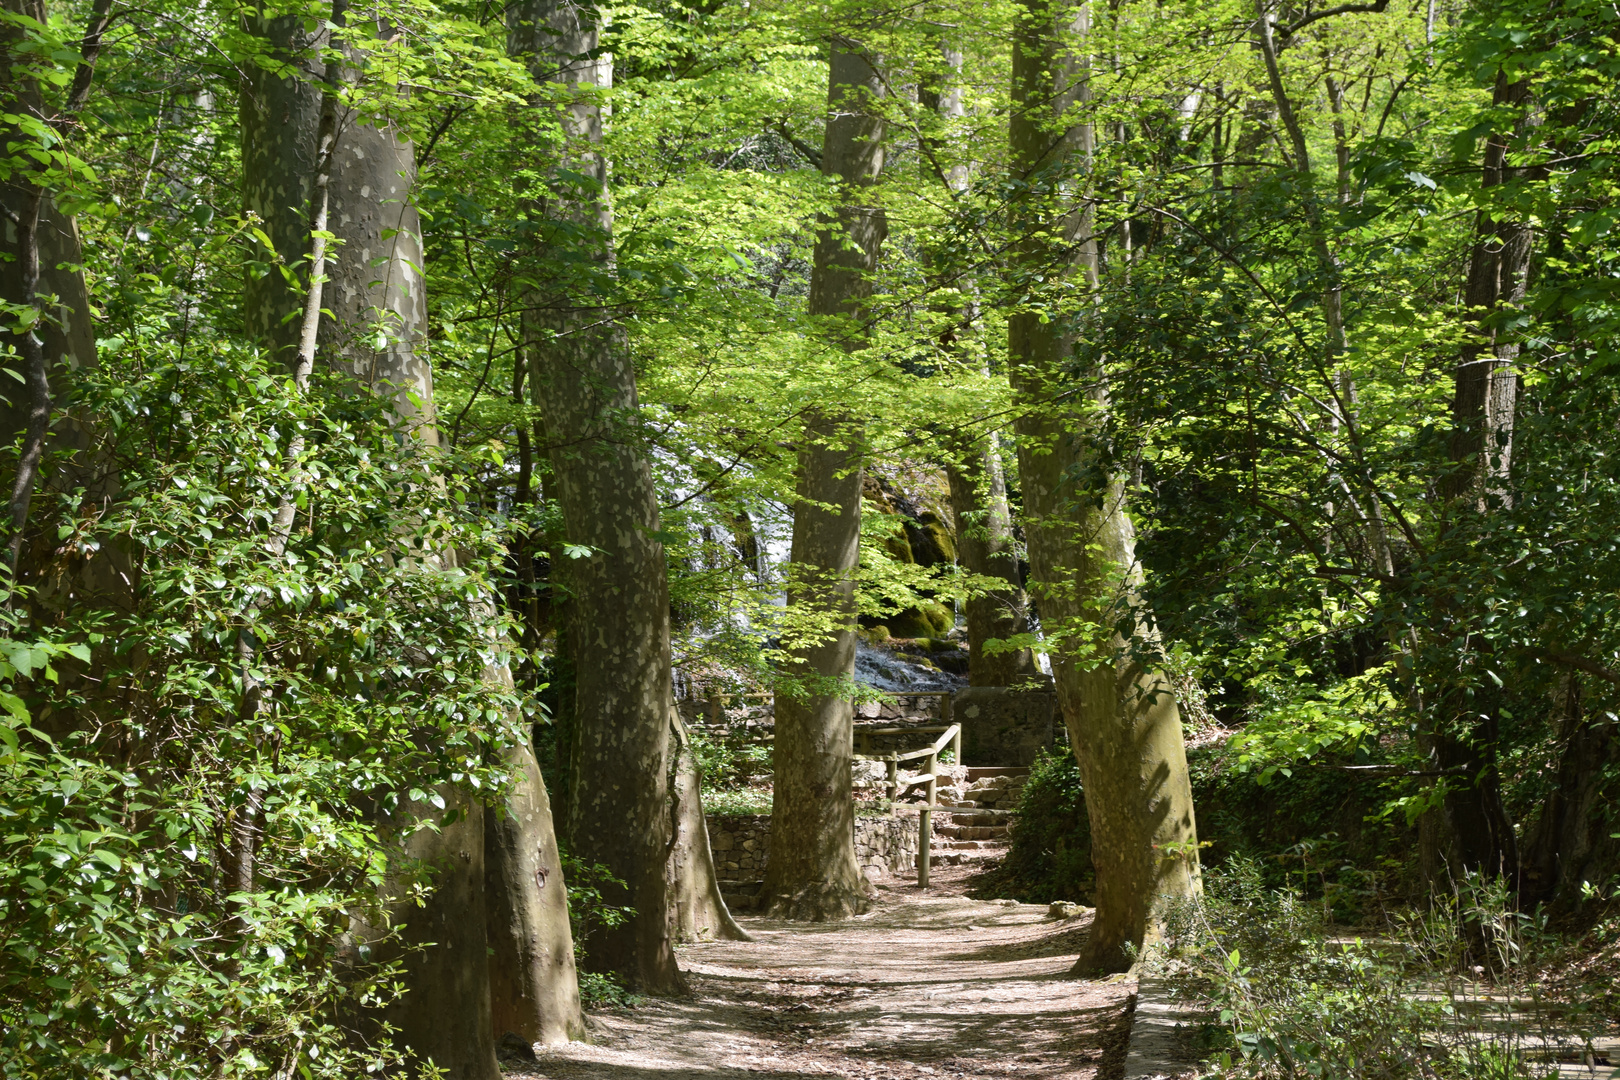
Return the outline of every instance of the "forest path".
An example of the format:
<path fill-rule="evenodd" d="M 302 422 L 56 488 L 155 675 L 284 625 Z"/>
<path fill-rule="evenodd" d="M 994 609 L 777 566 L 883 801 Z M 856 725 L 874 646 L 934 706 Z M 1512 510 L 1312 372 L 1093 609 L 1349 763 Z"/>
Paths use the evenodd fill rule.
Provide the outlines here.
<path fill-rule="evenodd" d="M 678 952 L 692 991 L 687 998 L 647 1000 L 634 1009 L 593 1012 L 594 1042 L 545 1049 L 539 1061 L 507 1075 L 579 1080 L 734 1077 L 770 1080 L 830 1076 L 878 1080 L 1015 1077 L 1027 1080 L 1108 1080 L 1122 1075 L 1133 983 L 1074 980 L 1066 975 L 1087 929 L 1088 916 L 1061 922 L 1047 918 L 1044 907 L 972 900 L 960 894 L 959 882 L 937 880 L 926 895 L 905 881 L 882 885 L 871 913 L 841 923 L 807 924 L 746 917 L 739 920 L 756 941 L 701 943 Z"/>

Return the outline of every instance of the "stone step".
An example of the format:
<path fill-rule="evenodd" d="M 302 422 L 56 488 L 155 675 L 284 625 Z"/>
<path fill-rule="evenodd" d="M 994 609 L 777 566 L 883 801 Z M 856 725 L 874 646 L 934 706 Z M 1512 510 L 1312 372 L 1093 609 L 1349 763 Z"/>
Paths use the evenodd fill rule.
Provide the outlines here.
<path fill-rule="evenodd" d="M 1007 826 L 946 825 L 935 828 L 935 835 L 957 840 L 990 840 L 1005 839 L 1010 831 Z"/>
<path fill-rule="evenodd" d="M 998 858 L 1004 853 L 1004 849 L 998 846 L 990 849 L 958 851 L 960 850 L 943 851 L 936 848 L 930 853 L 931 865 L 961 865 L 965 863 L 984 861 Z"/>
<path fill-rule="evenodd" d="M 975 780 L 998 776 L 1019 777 L 1027 777 L 1031 770 L 1027 767 L 976 767 L 970 766 L 966 768 L 967 779 L 970 784 Z"/>
<path fill-rule="evenodd" d="M 989 808 L 972 808 L 966 809 L 958 807 L 943 812 L 940 816 L 950 818 L 953 823 L 1010 823 L 1014 816 L 1014 811 L 1005 809 Z"/>
<path fill-rule="evenodd" d="M 1006 846 L 1004 842 L 976 839 L 950 839 L 943 841 L 935 840 L 930 850 L 937 851 L 942 849 L 946 851 L 965 851 L 1004 850 Z"/>

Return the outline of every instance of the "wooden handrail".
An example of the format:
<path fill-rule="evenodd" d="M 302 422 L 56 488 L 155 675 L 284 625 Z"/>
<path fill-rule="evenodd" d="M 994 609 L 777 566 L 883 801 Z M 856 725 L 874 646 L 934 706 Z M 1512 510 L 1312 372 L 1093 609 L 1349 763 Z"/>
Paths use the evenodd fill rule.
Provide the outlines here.
<path fill-rule="evenodd" d="M 901 792 L 923 784 L 927 785 L 926 797 L 919 814 L 917 865 L 919 888 L 929 887 L 932 833 L 932 812 L 937 809 L 949 809 L 938 804 L 939 756 L 946 746 L 954 743 L 957 763 L 961 764 L 962 732 L 960 723 L 949 723 L 944 725 L 866 730 L 859 733 L 864 736 L 880 734 L 939 733 L 938 738 L 928 747 L 903 753 L 898 752 L 880 755 L 852 754 L 855 760 L 883 761 L 886 765 L 888 796 L 892 804 Z M 924 758 L 928 761 L 926 770 L 903 782 L 898 777 L 898 763 Z M 949 695 L 945 699 L 945 718 L 949 719 Z M 899 808 L 891 806 L 891 815 Z M 943 692 L 920 692 L 930 694 Z"/>
<path fill-rule="evenodd" d="M 921 734 L 941 732 L 947 730 L 950 725 L 920 725 L 907 727 L 867 728 L 859 728 L 857 733 L 868 736 L 918 733 Z"/>

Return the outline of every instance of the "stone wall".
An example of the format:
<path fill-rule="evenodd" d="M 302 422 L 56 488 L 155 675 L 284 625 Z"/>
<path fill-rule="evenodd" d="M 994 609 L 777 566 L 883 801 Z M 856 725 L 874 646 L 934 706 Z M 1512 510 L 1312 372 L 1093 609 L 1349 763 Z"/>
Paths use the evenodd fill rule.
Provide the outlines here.
<path fill-rule="evenodd" d="M 1003 687 L 974 687 L 953 694 L 953 718 L 962 725 L 964 763 L 971 766 L 1008 767 L 1026 767 L 1033 764 L 1039 749 L 1053 747 L 1056 732 L 1055 695 L 1048 691 L 1014 689 Z"/>
<path fill-rule="evenodd" d="M 768 852 L 770 815 L 714 815 L 706 818 L 717 875 L 723 886 L 763 881 Z M 868 878 L 874 880 L 915 871 L 918 827 L 914 817 L 856 817 L 855 842 L 857 861 Z"/>

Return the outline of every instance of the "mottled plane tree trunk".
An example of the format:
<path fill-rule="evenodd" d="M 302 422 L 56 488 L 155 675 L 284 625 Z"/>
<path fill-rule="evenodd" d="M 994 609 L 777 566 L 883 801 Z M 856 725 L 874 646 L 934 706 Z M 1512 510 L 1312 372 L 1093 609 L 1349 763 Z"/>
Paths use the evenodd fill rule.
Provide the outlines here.
<path fill-rule="evenodd" d="M 314 311 L 321 363 L 394 402 L 396 416 L 419 439 L 434 444 L 431 367 L 419 348 L 426 328 L 420 219 L 410 197 L 415 181 L 414 149 L 387 122 L 334 103 L 335 81 L 356 79 L 364 58 L 358 49 L 372 28 L 361 25 L 344 40 L 344 5 L 334 2 L 332 21 L 349 64 L 328 66 L 318 56 L 329 31 L 290 17 L 253 18 L 250 24 L 281 66 L 251 68 L 243 86 L 242 117 L 245 202 L 260 219 L 275 251 L 262 253 L 266 266 L 248 282 L 245 320 L 251 332 L 291 364 L 308 326 L 314 205 L 325 202 L 325 225 L 335 238 L 322 268 L 327 278 Z M 394 914 L 404 922 L 403 945 L 430 947 L 405 951 L 407 992 L 386 1014 L 411 1050 L 459 1078 L 496 1078 L 495 1036 L 509 1030 L 530 1041 L 560 1040 L 582 1029 L 560 868 L 544 790 L 527 741 L 504 751 L 515 776 L 507 806 L 486 814 L 484 804 L 451 791 L 459 819 L 439 831 L 417 827 L 431 807 L 410 807 L 391 823 L 406 838 L 404 854 L 436 867 L 435 888 L 425 908 L 403 905 Z M 495 1031 L 491 986 L 500 988 L 503 1031 Z M 322 154 L 323 100 L 333 141 Z M 508 890 L 486 906 L 487 885 Z"/>
<path fill-rule="evenodd" d="M 634 908 L 634 915 L 618 926 L 600 929 L 586 944 L 586 962 L 592 969 L 616 974 L 639 991 L 666 994 L 682 987 L 670 936 L 666 867 L 671 841 L 669 758 L 671 671 L 669 600 L 659 508 L 648 449 L 639 435 L 635 372 L 625 329 L 601 303 L 611 289 L 614 261 L 606 158 L 601 154 L 602 112 L 598 93 L 611 87 L 611 59 L 599 53 L 596 11 L 564 0 L 528 0 L 508 8 L 508 50 L 528 63 L 556 109 L 562 152 L 536 207 L 545 272 L 535 275 L 527 291 L 524 329 L 533 385 L 550 444 L 555 497 L 563 513 L 566 543 L 583 554 L 568 565 L 575 689 L 567 835 L 575 856 L 603 866 L 623 885 L 603 888 L 606 903 Z"/>
<path fill-rule="evenodd" d="M 831 620 L 831 627 L 816 626 L 791 651 L 775 701 L 775 775 L 769 860 L 763 892 L 770 915 L 814 921 L 841 918 L 863 911 L 870 888 L 856 862 L 853 837 L 853 711 L 851 689 L 855 656 L 854 576 L 859 554 L 864 427 L 860 419 L 826 408 L 809 413 L 798 455 L 787 605 L 803 625 Z M 883 165 L 883 121 L 871 104 L 882 94 L 882 79 L 858 43 L 834 38 L 829 63 L 829 115 L 821 161 L 823 172 L 842 181 L 841 206 L 818 223 L 808 305 L 811 316 L 842 316 L 840 348 L 853 353 L 864 346 L 864 333 L 856 328 L 887 229 L 884 213 L 870 204 L 870 193 Z"/>
<path fill-rule="evenodd" d="M 1081 773 L 1090 824 L 1097 881 L 1095 922 L 1076 972 L 1124 970 L 1134 950 L 1154 933 L 1159 899 L 1197 893 L 1199 876 L 1193 808 L 1179 710 L 1169 681 L 1156 662 L 1158 651 L 1151 626 L 1138 621 L 1124 638 L 1116 627 L 1133 603 L 1140 576 L 1122 478 L 1107 479 L 1100 490 L 1079 490 L 1077 480 L 1091 465 L 1087 439 L 1099 435 L 1108 399 L 1101 370 L 1090 372 L 1078 395 L 1071 366 L 1085 311 L 1070 308 L 1053 312 L 1018 311 L 1009 318 L 1009 359 L 1018 412 L 1019 465 L 1033 586 L 1045 631 L 1059 643 L 1053 657 L 1057 693 Z M 1089 9 L 1070 0 L 1025 0 L 1014 44 L 1010 137 L 1016 181 L 1025 186 L 1013 213 L 1022 237 L 1016 248 L 1018 270 L 1032 279 L 1079 275 L 1087 293 L 1096 285 L 1097 255 L 1092 213 L 1082 194 L 1092 146 L 1092 128 L 1067 114 L 1086 97 L 1084 45 L 1089 29 Z"/>

